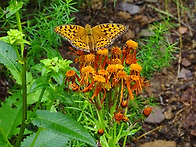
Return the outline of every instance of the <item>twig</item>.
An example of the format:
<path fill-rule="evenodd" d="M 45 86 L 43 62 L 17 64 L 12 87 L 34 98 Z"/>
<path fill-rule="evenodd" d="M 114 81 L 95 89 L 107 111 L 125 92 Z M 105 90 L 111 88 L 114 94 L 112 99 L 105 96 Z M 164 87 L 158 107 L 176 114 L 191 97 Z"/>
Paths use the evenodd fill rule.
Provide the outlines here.
<path fill-rule="evenodd" d="M 157 11 L 158 12 L 170 17 L 177 21 L 178 21 L 178 18 L 171 14 L 165 11 L 159 9 L 153 6 L 148 4 L 147 7 L 151 8 Z M 187 24 L 182 21 L 180 23 L 185 26 L 187 27 L 194 32 L 196 32 L 196 30 L 192 28 Z"/>
<path fill-rule="evenodd" d="M 152 130 L 145 133 L 141 135 L 135 139 L 132 140 L 135 141 L 136 141 L 145 136 L 148 134 L 149 134 L 163 127 L 164 126 L 158 126 L 158 127 Z"/>

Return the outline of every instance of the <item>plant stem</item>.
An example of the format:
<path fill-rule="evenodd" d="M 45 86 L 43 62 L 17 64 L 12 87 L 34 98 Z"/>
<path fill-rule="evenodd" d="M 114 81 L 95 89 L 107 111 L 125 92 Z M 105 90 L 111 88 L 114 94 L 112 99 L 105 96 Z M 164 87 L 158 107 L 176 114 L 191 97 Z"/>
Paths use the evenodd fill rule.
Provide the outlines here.
<path fill-rule="evenodd" d="M 15 15 L 16 17 L 18 29 L 22 34 L 23 30 L 22 32 L 22 26 L 20 16 L 19 11 L 16 11 Z M 24 45 L 24 43 L 21 43 L 21 57 L 23 57 Z M 17 6 L 17 2 L 18 1 L 14 0 L 13 3 L 15 7 Z"/>
<path fill-rule="evenodd" d="M 7 143 L 9 147 L 13 147 L 12 146 L 8 139 L 1 128 L 0 127 L 0 131 Z"/>
<path fill-rule="evenodd" d="M 23 57 L 22 73 L 22 121 L 20 130 L 19 135 L 16 142 L 15 146 L 17 147 L 21 144 L 20 143 L 22 140 L 25 128 L 26 128 L 26 124 L 25 122 L 27 118 L 27 93 L 26 78 L 26 53 Z"/>
<path fill-rule="evenodd" d="M 40 105 L 41 101 L 43 97 L 43 95 L 46 89 L 46 86 L 43 87 L 38 100 L 35 107 L 34 107 L 33 111 L 29 117 L 26 122 L 28 123 L 26 124 L 30 123 L 31 120 L 34 116 L 37 110 Z M 46 77 L 47 80 L 46 81 L 49 79 L 47 78 Z"/>
<path fill-rule="evenodd" d="M 30 146 L 31 147 L 33 147 L 35 143 L 35 142 L 37 139 L 40 133 L 43 128 L 39 128 Z"/>

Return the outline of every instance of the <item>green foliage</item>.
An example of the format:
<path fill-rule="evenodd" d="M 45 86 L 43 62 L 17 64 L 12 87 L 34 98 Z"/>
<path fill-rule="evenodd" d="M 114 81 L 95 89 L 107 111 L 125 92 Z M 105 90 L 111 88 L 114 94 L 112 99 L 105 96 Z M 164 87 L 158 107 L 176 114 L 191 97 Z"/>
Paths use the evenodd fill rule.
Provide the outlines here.
<path fill-rule="evenodd" d="M 17 91 L 19 92 L 15 93 L 11 96 L 6 99 L 5 103 L 2 102 L 1 104 L 0 111 L 0 131 L 2 131 L 1 133 L 5 135 L 4 137 L 9 139 L 13 136 L 11 135 L 17 135 L 19 132 L 19 126 L 21 122 L 22 110 L 22 98 L 21 91 Z M 0 138 L 0 140 L 2 139 L 4 138 Z"/>
<path fill-rule="evenodd" d="M 35 147 L 56 147 L 54 146 L 62 147 L 66 147 L 67 142 L 70 140 L 70 139 L 64 136 L 62 136 L 51 131 L 45 130 L 41 130 L 41 131 L 37 137 L 37 138 L 34 144 Z M 29 136 L 21 143 L 21 147 L 27 147 L 31 145 L 34 140 L 36 136 L 36 133 L 33 133 L 33 134 Z"/>
<path fill-rule="evenodd" d="M 12 1 L 9 1 L 9 5 L 6 9 L 6 11 L 8 11 L 7 15 L 6 13 L 6 18 L 8 18 L 13 15 L 18 11 L 20 10 L 18 9 L 21 9 L 23 5 L 23 2 L 22 1 L 18 2 L 13 1 L 15 0 L 10 0 Z"/>
<path fill-rule="evenodd" d="M 76 3 L 71 0 L 61 1 L 63 0 L 59 0 L 55 3 L 53 5 L 52 3 L 50 7 L 46 7 L 43 12 L 31 14 L 34 19 L 27 21 L 27 26 L 24 27 L 25 32 L 29 35 L 26 36 L 33 46 L 30 47 L 31 51 L 29 54 L 30 55 L 30 59 L 28 60 L 33 60 L 34 62 L 35 58 L 35 54 L 37 58 L 39 58 L 45 54 L 40 54 L 40 51 L 43 51 L 43 49 L 47 51 L 47 53 L 52 52 L 49 50 L 54 50 L 53 47 L 57 48 L 59 44 L 60 40 L 60 37 L 56 35 L 54 31 L 53 30 L 56 26 L 64 24 L 68 24 L 72 23 L 75 18 L 70 16 L 73 13 L 79 11 L 73 7 Z M 51 54 L 50 55 L 49 53 L 48 58 L 52 58 L 56 55 L 50 56 Z"/>
<path fill-rule="evenodd" d="M 24 39 L 23 40 L 24 34 L 18 31 L 19 30 L 15 30 L 9 29 L 11 30 L 6 33 L 9 35 L 0 38 L 0 40 L 10 44 L 13 45 L 11 44 L 16 44 L 17 45 L 18 44 L 25 43 L 30 45 L 30 43 Z"/>
<path fill-rule="evenodd" d="M 17 61 L 20 59 L 17 56 L 15 49 L 10 45 L 4 42 L 0 41 L 0 60 L 1 58 L 0 62 L 6 66 L 10 71 L 17 83 L 19 84 L 23 83 L 21 81 L 21 73 L 20 71 L 21 67 L 21 63 L 20 65 Z"/>
<path fill-rule="evenodd" d="M 61 114 L 61 113 L 56 112 L 42 111 L 37 111 L 37 116 L 33 121 L 34 124 L 40 127 L 46 128 L 48 130 L 72 139 L 76 139 L 89 144 L 93 146 L 97 146 L 96 145 L 93 138 L 92 137 L 86 130 L 73 119 L 70 116 Z"/>
<path fill-rule="evenodd" d="M 140 62 L 143 67 L 142 72 L 142 74 L 146 77 L 150 77 L 151 74 L 155 71 L 160 69 L 165 66 L 168 66 L 171 61 L 176 58 L 172 54 L 176 51 L 177 47 L 175 47 L 177 43 L 171 44 L 165 35 L 170 33 L 169 30 L 172 26 L 167 19 L 162 23 L 158 23 L 160 22 L 154 23 L 154 24 L 151 28 L 151 30 L 153 33 L 154 34 L 148 37 L 145 37 L 145 39 L 141 39 L 141 40 L 139 43 L 141 47 L 141 49 L 138 53 L 139 64 Z"/>

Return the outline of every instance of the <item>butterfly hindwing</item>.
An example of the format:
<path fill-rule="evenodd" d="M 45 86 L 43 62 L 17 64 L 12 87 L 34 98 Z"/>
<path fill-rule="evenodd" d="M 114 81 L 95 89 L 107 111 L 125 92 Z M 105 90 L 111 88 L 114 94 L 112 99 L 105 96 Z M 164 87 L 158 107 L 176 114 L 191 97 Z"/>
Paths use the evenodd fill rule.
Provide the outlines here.
<path fill-rule="evenodd" d="M 89 48 L 87 43 L 86 42 L 86 38 L 85 40 L 84 36 L 79 37 L 75 38 L 76 39 L 71 42 L 69 43 L 73 44 L 71 45 L 77 48 L 78 49 L 83 50 L 89 52 Z"/>

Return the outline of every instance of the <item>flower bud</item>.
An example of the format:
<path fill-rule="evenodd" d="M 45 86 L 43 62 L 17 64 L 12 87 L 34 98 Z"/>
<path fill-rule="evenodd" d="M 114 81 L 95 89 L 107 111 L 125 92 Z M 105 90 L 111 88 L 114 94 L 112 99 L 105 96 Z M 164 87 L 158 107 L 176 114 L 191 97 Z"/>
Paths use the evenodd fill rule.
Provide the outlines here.
<path fill-rule="evenodd" d="M 101 136 L 104 134 L 104 130 L 102 128 L 98 130 L 97 133 L 98 134 Z"/>

